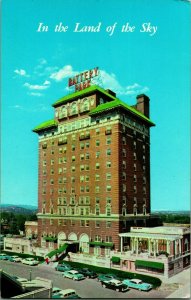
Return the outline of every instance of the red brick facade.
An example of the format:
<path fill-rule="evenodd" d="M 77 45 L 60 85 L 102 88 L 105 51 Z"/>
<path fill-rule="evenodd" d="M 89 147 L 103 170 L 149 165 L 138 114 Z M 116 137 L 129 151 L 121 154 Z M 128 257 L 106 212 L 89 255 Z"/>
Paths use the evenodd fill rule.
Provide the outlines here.
<path fill-rule="evenodd" d="M 48 236 L 52 248 L 59 247 L 59 234 L 65 237 L 64 240 L 78 240 L 80 249 L 88 245 L 86 252 L 101 254 L 108 252 L 105 248 L 112 248 L 119 249 L 119 233 L 127 230 L 131 226 L 140 222 L 144 224 L 149 217 L 150 211 L 150 139 L 149 128 L 154 124 L 147 118 L 134 109 L 127 109 L 121 105 L 107 106 L 108 102 L 113 103 L 116 99 L 113 92 L 95 88 L 71 95 L 74 97 L 65 97 L 54 104 L 55 110 L 55 119 L 57 126 L 47 126 L 33 130 L 39 134 L 39 175 L 38 198 L 38 225 L 39 241 L 40 245 Z M 142 100 L 146 99 L 145 104 L 147 115 L 149 111 L 149 98 L 142 94 Z M 96 111 L 96 107 L 104 108 Z M 145 103 L 141 103 L 141 110 Z M 95 251 L 95 247 L 100 248 Z"/>

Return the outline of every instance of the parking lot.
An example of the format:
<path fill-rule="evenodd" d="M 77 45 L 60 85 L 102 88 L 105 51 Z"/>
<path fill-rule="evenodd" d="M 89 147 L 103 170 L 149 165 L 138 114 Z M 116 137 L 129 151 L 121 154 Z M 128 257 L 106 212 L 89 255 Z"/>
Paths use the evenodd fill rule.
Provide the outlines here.
<path fill-rule="evenodd" d="M 52 280 L 54 286 L 58 287 L 62 289 L 66 289 L 68 288 L 75 289 L 78 295 L 83 298 L 137 298 L 141 299 L 146 298 L 164 298 L 168 296 L 172 291 L 157 289 L 157 290 L 154 289 L 148 292 L 145 292 L 132 289 L 124 293 L 104 288 L 101 285 L 96 279 L 87 279 L 80 281 L 74 281 L 70 279 L 62 277 L 62 273 L 56 270 L 50 265 L 46 265 L 44 264 L 36 266 L 32 266 L 24 265 L 21 263 L 17 263 L 6 261 L 0 261 L 0 267 L 7 272 L 13 275 L 24 277 L 28 279 L 30 278 L 30 269 L 32 272 L 32 280 L 36 277 L 41 277 Z"/>

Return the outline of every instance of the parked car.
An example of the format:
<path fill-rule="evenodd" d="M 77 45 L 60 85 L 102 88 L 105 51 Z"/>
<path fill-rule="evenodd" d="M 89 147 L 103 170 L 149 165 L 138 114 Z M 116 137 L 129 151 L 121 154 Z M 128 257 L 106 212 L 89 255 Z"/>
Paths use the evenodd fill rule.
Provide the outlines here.
<path fill-rule="evenodd" d="M 9 261 L 14 262 L 21 262 L 22 260 L 19 256 L 13 255 L 15 256 L 10 256 L 9 259 Z"/>
<path fill-rule="evenodd" d="M 62 264 L 58 264 L 55 268 L 55 270 L 65 272 L 63 271 L 67 271 L 72 269 L 70 265 L 63 263 Z"/>
<path fill-rule="evenodd" d="M 152 284 L 146 283 L 139 279 L 126 279 L 122 281 L 125 284 L 129 286 L 127 287 L 134 288 L 139 290 L 146 291 L 151 290 L 153 288 Z"/>
<path fill-rule="evenodd" d="M 52 296 L 61 292 L 63 290 L 57 287 L 53 287 L 52 290 Z"/>
<path fill-rule="evenodd" d="M 26 259 L 22 259 L 22 263 L 24 264 L 31 265 L 31 266 L 38 265 L 39 261 L 38 261 L 33 258 L 24 258 Z"/>
<path fill-rule="evenodd" d="M 21 283 L 28 282 L 28 279 L 16 276 L 12 276 L 12 278 L 20 282 Z"/>
<path fill-rule="evenodd" d="M 108 281 L 112 279 L 120 280 L 119 279 L 119 278 L 113 274 L 100 274 L 97 279 L 99 281 Z"/>
<path fill-rule="evenodd" d="M 63 272 L 63 277 L 69 278 L 75 280 L 81 280 L 85 279 L 85 276 L 77 271 L 78 270 L 71 270 Z"/>
<path fill-rule="evenodd" d="M 8 260 L 9 259 L 9 255 L 8 255 L 4 253 L 0 253 L 0 260 Z"/>
<path fill-rule="evenodd" d="M 107 288 L 109 288 L 117 291 L 118 292 L 124 292 L 128 290 L 129 290 L 128 286 L 120 281 L 115 279 L 111 279 L 110 281 L 101 281 L 101 283 L 102 287 Z"/>
<path fill-rule="evenodd" d="M 80 269 L 76 269 L 79 273 L 83 274 L 85 277 L 90 278 L 96 278 L 98 276 L 97 273 L 96 273 L 93 271 L 87 268 L 84 268 Z"/>
<path fill-rule="evenodd" d="M 80 299 L 82 298 L 78 295 L 77 295 L 75 290 L 71 289 L 64 289 L 66 290 L 61 290 L 60 292 L 53 295 L 52 298 L 60 299 L 60 298 L 64 299 L 62 298 L 67 299 Z"/>

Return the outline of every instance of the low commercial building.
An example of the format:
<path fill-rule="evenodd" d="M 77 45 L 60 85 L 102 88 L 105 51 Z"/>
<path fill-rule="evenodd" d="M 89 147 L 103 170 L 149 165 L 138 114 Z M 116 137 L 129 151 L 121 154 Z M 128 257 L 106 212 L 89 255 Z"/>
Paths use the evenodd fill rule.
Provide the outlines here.
<path fill-rule="evenodd" d="M 131 227 L 130 232 L 119 234 L 121 241 L 121 247 L 120 251 L 111 251 L 111 261 L 114 267 L 118 265 L 120 269 L 133 272 L 136 271 L 146 273 L 155 273 L 170 277 L 182 271 L 182 270 L 190 265 L 190 228 L 186 227 L 178 227 L 161 226 L 150 228 L 142 227 Z"/>
<path fill-rule="evenodd" d="M 35 254 L 33 250 L 34 246 L 35 246 L 36 240 L 29 240 L 28 238 L 18 237 L 5 237 L 4 240 L 4 251 L 8 251 L 20 253 Z"/>

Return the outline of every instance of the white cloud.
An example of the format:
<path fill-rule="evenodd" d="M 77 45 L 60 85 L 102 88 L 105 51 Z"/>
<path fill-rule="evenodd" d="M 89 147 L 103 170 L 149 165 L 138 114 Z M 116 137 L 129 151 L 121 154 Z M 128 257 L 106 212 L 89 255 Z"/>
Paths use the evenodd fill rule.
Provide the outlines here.
<path fill-rule="evenodd" d="M 52 79 L 56 81 L 60 81 L 64 79 L 65 78 L 69 77 L 74 76 L 79 72 L 75 71 L 74 71 L 71 65 L 67 65 L 57 71 L 51 74 L 50 77 Z"/>
<path fill-rule="evenodd" d="M 101 85 L 105 88 L 108 88 L 114 91 L 118 95 L 135 95 L 148 92 L 149 90 L 149 88 L 148 87 L 144 87 L 137 83 L 134 83 L 126 86 L 122 86 L 118 81 L 115 74 L 113 73 L 110 74 L 108 73 L 104 70 L 100 70 L 100 78 L 99 76 L 94 78 L 92 81 L 95 84 Z"/>
<path fill-rule="evenodd" d="M 17 104 L 15 105 L 9 107 L 16 109 L 21 110 L 24 108 L 20 105 L 18 104 Z"/>
<path fill-rule="evenodd" d="M 30 90 L 44 90 L 48 88 L 49 88 L 50 84 L 50 82 L 49 81 L 45 81 L 42 85 L 36 85 L 38 84 L 34 85 L 27 83 L 25 83 L 24 86 L 28 88 Z"/>
<path fill-rule="evenodd" d="M 43 94 L 38 92 L 31 92 L 27 94 L 30 94 L 28 95 L 39 97 L 43 96 Z"/>
<path fill-rule="evenodd" d="M 19 69 L 21 70 L 17 69 L 13 71 L 15 72 L 13 73 L 17 73 L 15 74 L 25 77 L 29 77 L 29 75 L 27 75 L 26 71 L 23 69 Z"/>

